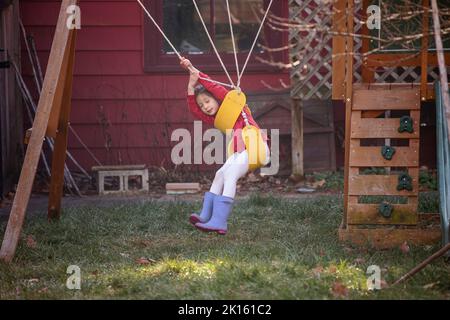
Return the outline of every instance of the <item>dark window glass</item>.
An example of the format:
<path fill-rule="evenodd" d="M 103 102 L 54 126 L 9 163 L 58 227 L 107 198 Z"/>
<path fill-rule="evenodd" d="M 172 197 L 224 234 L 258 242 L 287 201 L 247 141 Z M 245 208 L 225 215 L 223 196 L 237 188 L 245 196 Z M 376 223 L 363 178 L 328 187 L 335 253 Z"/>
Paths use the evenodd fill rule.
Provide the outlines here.
<path fill-rule="evenodd" d="M 176 0 L 174 1 L 163 1 L 163 26 L 165 32 L 174 45 L 180 52 L 196 54 L 213 52 L 211 46 L 197 12 L 191 0 Z M 259 28 L 263 15 L 263 10 L 264 0 L 249 0 L 245 1 L 233 0 L 229 0 L 230 9 L 237 52 L 245 52 L 250 49 Z M 213 41 L 219 52 L 233 53 L 233 48 L 230 30 L 228 14 L 225 0 L 218 1 L 204 0 L 197 0 L 197 4 Z M 172 53 L 172 48 L 165 41 L 163 49 L 164 53 Z M 261 32 L 259 40 L 263 43 L 264 29 Z M 255 46 L 254 52 L 262 52 L 259 47 Z M 213 26 L 210 21 L 214 21 Z"/>

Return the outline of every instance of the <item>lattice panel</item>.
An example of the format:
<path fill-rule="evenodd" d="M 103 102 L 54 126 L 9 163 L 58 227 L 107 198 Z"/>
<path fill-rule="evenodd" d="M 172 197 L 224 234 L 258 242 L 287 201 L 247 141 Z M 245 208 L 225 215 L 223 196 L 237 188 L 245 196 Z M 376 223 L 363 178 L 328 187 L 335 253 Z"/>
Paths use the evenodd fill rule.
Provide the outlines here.
<path fill-rule="evenodd" d="M 331 98 L 332 90 L 331 92 L 332 84 L 331 80 L 332 74 L 331 58 L 332 56 L 332 35 L 326 31 L 331 30 L 332 18 L 332 2 L 320 0 L 290 0 L 290 18 L 295 24 L 300 23 L 313 27 L 306 30 L 298 30 L 298 28 L 291 28 L 289 38 L 291 46 L 290 54 L 291 60 L 294 65 L 291 71 L 291 81 L 292 85 L 291 96 L 297 98 L 304 100 L 315 99 L 326 100 Z M 359 70 L 362 63 L 360 55 L 355 55 L 354 67 L 355 71 Z M 356 52 L 359 52 L 362 45 L 362 40 L 356 37 L 354 47 Z M 355 32 L 359 31 L 361 27 L 355 14 Z M 355 81 L 360 83 L 362 78 L 360 72 L 355 72 Z M 362 7 L 362 3 L 355 3 L 355 12 L 359 12 Z"/>
<path fill-rule="evenodd" d="M 379 67 L 374 70 L 375 82 L 380 83 L 420 83 L 421 79 L 420 67 L 414 66 L 410 67 Z M 433 82 L 439 79 L 439 72 L 438 67 L 428 67 L 427 70 L 428 77 L 426 82 Z M 447 67 L 447 73 L 450 74 L 450 67 Z"/>

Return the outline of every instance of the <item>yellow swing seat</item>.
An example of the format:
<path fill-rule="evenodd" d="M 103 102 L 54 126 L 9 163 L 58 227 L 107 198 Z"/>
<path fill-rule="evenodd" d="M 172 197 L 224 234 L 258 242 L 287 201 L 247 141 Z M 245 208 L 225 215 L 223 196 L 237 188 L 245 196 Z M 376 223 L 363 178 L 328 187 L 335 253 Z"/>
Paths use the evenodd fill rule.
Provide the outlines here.
<path fill-rule="evenodd" d="M 227 94 L 220 107 L 215 118 L 214 126 L 225 133 L 229 130 L 233 128 L 238 118 L 246 104 L 246 96 L 242 91 L 232 90 Z M 265 143 L 262 137 L 260 129 L 251 125 L 247 125 L 242 130 L 242 136 L 249 158 L 249 171 L 255 170 L 266 164 L 266 152 Z M 234 142 L 232 139 L 227 146 L 227 160 L 234 152 Z"/>

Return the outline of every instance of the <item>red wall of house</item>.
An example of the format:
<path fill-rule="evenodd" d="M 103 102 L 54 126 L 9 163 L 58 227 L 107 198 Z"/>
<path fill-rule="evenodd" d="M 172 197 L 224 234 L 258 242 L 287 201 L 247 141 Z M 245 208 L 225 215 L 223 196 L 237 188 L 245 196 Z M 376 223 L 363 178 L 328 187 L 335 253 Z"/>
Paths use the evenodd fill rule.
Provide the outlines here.
<path fill-rule="evenodd" d="M 177 128 L 188 128 L 192 132 L 194 118 L 188 113 L 185 97 L 188 78 L 187 74 L 147 74 L 143 72 L 143 19 L 147 18 L 135 0 L 80 0 L 82 29 L 78 31 L 76 49 L 72 105 L 70 121 L 72 126 L 94 154 L 105 165 L 134 164 L 145 164 L 157 166 L 173 167 L 170 159 L 171 147 L 177 142 L 170 142 L 171 132 Z M 46 1 L 24 0 L 20 2 L 23 22 L 28 33 L 34 36 L 43 70 L 45 72 L 61 1 Z M 277 88 L 280 77 L 286 83 L 290 82 L 288 73 L 249 74 L 242 79 L 244 91 L 251 92 L 267 91 L 261 80 Z M 73 135 L 69 133 L 69 149 L 80 164 L 87 169 L 96 164 Z M 27 53 L 23 51 L 22 61 L 23 73 L 37 98 Z M 226 76 L 220 73 L 211 75 L 217 80 L 226 82 Z M 210 127 L 203 125 L 204 131 Z"/>

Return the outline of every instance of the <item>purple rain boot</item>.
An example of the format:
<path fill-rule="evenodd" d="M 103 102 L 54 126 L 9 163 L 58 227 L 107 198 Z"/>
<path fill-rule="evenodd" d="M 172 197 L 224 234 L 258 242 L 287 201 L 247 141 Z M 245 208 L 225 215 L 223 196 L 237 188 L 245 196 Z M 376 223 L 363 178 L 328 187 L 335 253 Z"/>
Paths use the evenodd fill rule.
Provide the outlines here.
<path fill-rule="evenodd" d="M 203 206 L 200 215 L 196 214 L 195 213 L 190 215 L 189 219 L 190 223 L 194 225 L 197 223 L 205 223 L 209 221 L 212 215 L 213 205 L 214 198 L 218 195 L 215 194 L 210 192 L 206 192 L 204 196 Z"/>
<path fill-rule="evenodd" d="M 235 199 L 225 196 L 217 195 L 214 200 L 212 216 L 210 220 L 206 223 L 196 223 L 195 227 L 202 231 L 207 232 L 216 232 L 221 235 L 225 235 L 227 232 L 227 221 L 231 211 Z"/>

